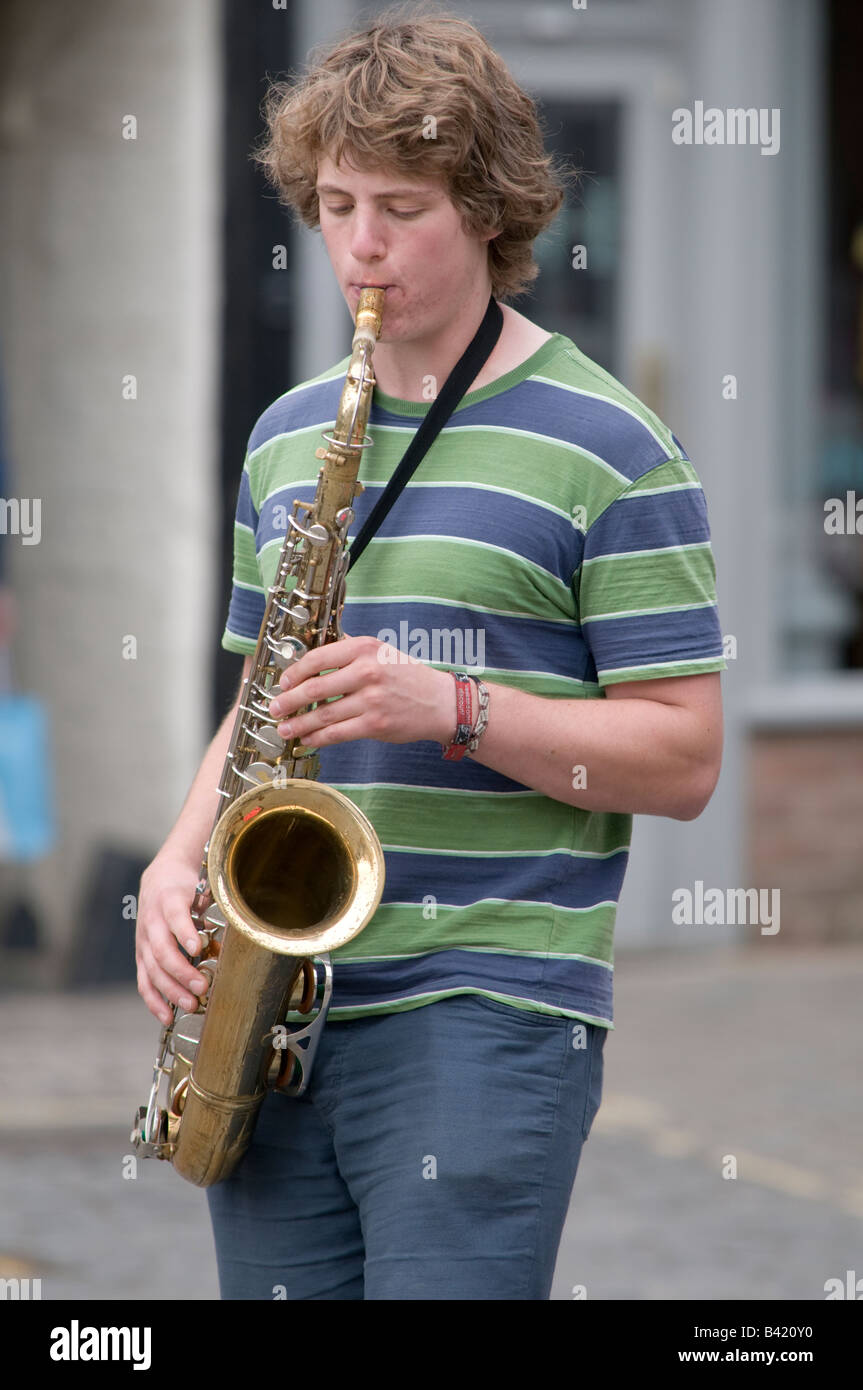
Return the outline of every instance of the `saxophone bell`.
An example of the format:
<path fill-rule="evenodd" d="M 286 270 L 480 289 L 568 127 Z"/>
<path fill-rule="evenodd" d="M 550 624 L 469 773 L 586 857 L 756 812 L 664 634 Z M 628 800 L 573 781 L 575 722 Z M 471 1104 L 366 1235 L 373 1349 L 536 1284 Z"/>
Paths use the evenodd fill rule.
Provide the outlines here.
<path fill-rule="evenodd" d="M 342 793 L 313 781 L 290 779 L 280 786 L 274 783 L 247 791 L 226 809 L 212 834 L 207 863 L 213 894 L 229 925 L 263 949 L 278 955 L 320 955 L 345 944 L 366 924 L 378 903 L 383 884 L 384 862 L 379 840 L 364 814 Z"/>

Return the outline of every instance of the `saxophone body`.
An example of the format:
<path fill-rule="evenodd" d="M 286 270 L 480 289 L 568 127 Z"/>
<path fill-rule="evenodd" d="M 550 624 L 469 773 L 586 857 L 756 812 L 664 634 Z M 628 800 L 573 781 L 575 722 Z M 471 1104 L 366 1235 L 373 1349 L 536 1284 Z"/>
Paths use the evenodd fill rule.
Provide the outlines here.
<path fill-rule="evenodd" d="M 350 362 L 333 429 L 315 455 L 322 460 L 314 502 L 295 501 L 248 676 L 243 687 L 219 787 L 221 803 L 204 855 L 191 913 L 204 945 L 194 962 L 209 984 L 192 1013 L 174 1005 L 172 1021 L 162 1029 L 148 1105 L 137 1110 L 131 1138 L 140 1156 L 166 1159 L 187 1181 L 206 1187 L 230 1176 L 248 1147 L 263 1099 L 270 1088 L 295 1097 L 305 1091 L 331 998 L 332 972 L 328 952 L 348 942 L 369 923 L 381 899 L 385 876 L 383 852 L 370 821 L 345 795 L 317 781 L 320 761 L 314 748 L 280 738 L 268 707 L 283 671 L 311 649 L 340 639 L 353 500 L 362 489 L 358 476 L 374 385 L 371 360 L 381 325 L 384 290 L 365 289 L 359 299 Z M 303 1015 L 303 1025 L 289 1030 L 287 1012 Z"/>

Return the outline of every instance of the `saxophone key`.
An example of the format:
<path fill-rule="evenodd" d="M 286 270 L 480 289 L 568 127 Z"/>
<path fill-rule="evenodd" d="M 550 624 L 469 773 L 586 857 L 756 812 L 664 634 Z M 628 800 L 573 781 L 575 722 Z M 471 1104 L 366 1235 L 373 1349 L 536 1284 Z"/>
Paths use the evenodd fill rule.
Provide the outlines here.
<path fill-rule="evenodd" d="M 281 738 L 273 727 L 263 726 L 250 734 L 250 740 L 262 753 L 269 754 L 274 757 L 279 757 L 284 753 L 285 741 Z"/>
<path fill-rule="evenodd" d="M 190 1067 L 193 1063 L 201 1035 L 204 1019 L 203 1012 L 181 1014 L 174 1026 L 172 1042 L 172 1049 L 174 1056 L 186 1062 Z"/>
<path fill-rule="evenodd" d="M 139 1107 L 136 1112 L 129 1140 L 134 1144 L 138 1156 L 145 1158 L 151 1157 L 166 1158 L 165 1147 L 167 1140 L 168 1119 L 167 1112 L 163 1109 L 157 1111 L 153 1120 L 149 1120 L 147 1107 Z M 151 1132 L 148 1132 L 148 1124 L 152 1124 Z"/>
<path fill-rule="evenodd" d="M 313 546 L 320 546 L 326 544 L 329 539 L 329 535 L 325 527 L 319 523 L 314 523 L 305 529 L 296 518 L 292 515 L 288 520 L 293 531 L 304 538 Z"/>
<path fill-rule="evenodd" d="M 268 643 L 275 664 L 283 669 L 297 661 L 307 652 L 308 648 L 302 641 L 295 637 L 285 637 L 281 641 Z"/>
<path fill-rule="evenodd" d="M 197 964 L 195 968 L 204 978 L 206 982 L 203 992 L 198 996 L 197 1007 L 189 1010 L 178 1011 L 178 1015 L 172 1029 L 171 1049 L 173 1052 L 173 1035 L 177 1028 L 180 1021 L 186 1018 L 197 1017 L 203 1019 L 208 997 L 215 978 L 219 962 L 217 956 L 209 956 Z"/>
<path fill-rule="evenodd" d="M 273 780 L 274 772 L 272 765 L 265 762 L 254 762 L 244 769 L 236 769 L 236 775 L 251 787 L 269 784 Z"/>
<path fill-rule="evenodd" d="M 217 904 L 213 903 L 204 914 L 202 920 L 207 926 L 200 929 L 211 934 L 225 927 L 226 920 L 221 910 Z"/>

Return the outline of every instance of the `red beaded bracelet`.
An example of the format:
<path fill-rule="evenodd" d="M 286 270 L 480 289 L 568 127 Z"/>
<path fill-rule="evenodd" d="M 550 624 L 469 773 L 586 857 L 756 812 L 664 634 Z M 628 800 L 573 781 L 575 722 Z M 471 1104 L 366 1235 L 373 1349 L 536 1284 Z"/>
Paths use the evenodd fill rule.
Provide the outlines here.
<path fill-rule="evenodd" d="M 444 759 L 451 760 L 461 759 L 467 751 L 473 730 L 472 709 L 472 682 L 465 673 L 452 671 L 456 685 L 456 731 L 452 742 L 448 745 L 442 745 Z"/>

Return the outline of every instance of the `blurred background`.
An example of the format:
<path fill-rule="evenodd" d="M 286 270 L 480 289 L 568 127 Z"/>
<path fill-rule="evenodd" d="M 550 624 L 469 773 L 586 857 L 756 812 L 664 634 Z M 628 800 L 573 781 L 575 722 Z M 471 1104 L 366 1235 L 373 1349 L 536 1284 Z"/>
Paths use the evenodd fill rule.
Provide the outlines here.
<path fill-rule="evenodd" d="M 617 924 L 617 1028 L 606 1046 L 606 1098 L 584 1153 L 553 1296 L 616 1298 L 823 1298 L 825 1281 L 863 1270 L 860 986 L 863 981 L 863 147 L 858 73 L 863 69 L 863 11 L 856 0 L 481 0 L 447 7 L 474 20 L 541 106 L 550 146 L 584 170 L 580 188 L 536 247 L 541 278 L 517 307 L 544 327 L 564 333 L 656 410 L 684 444 L 708 497 L 726 651 L 724 768 L 711 804 L 696 822 L 639 817 Z M 234 506 L 249 430 L 273 398 L 346 354 L 351 323 L 316 235 L 295 227 L 249 161 L 268 79 L 302 67 L 310 48 L 386 7 L 341 0 L 80 0 L 6 0 L 0 6 L 0 733 L 0 1280 L 41 1280 L 41 1297 L 215 1298 L 216 1281 L 204 1199 L 162 1164 L 129 1171 L 127 1125 L 146 1096 L 158 1027 L 135 994 L 133 935 L 138 877 L 174 821 L 208 740 L 235 691 L 242 661 L 219 648 L 229 590 Z M 780 926 L 675 924 L 672 893 L 762 889 L 782 904 Z M 674 111 L 697 106 L 762 110 L 778 146 L 675 143 Z"/>

